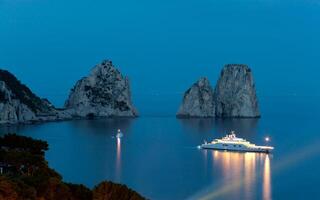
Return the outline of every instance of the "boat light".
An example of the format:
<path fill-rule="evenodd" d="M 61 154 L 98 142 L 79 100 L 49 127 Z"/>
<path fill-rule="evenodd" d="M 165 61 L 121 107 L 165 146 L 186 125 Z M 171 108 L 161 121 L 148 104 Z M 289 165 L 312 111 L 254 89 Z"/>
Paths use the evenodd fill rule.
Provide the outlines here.
<path fill-rule="evenodd" d="M 266 142 L 269 142 L 270 140 L 269 136 L 268 138 L 267 136 L 265 139 Z"/>

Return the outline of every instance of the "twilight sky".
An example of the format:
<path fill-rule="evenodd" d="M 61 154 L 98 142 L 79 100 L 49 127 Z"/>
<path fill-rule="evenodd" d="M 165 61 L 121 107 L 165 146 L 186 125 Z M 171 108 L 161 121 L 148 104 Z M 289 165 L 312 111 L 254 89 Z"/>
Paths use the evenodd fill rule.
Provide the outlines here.
<path fill-rule="evenodd" d="M 116 0 L 112 1 L 104 0 L 87 1 L 83 0 L 0 0 L 0 68 L 9 70 L 41 96 L 46 97 L 58 106 L 62 106 L 71 88 L 77 80 L 86 75 L 93 66 L 104 59 L 110 59 L 126 75 L 130 77 L 134 102 L 142 113 L 162 112 L 159 105 L 168 105 L 168 114 L 176 111 L 183 92 L 194 82 L 202 76 L 208 76 L 214 86 L 224 63 L 241 63 L 248 64 L 254 72 L 259 97 L 285 95 L 319 96 L 320 50 L 320 0 L 168 0 Z"/>

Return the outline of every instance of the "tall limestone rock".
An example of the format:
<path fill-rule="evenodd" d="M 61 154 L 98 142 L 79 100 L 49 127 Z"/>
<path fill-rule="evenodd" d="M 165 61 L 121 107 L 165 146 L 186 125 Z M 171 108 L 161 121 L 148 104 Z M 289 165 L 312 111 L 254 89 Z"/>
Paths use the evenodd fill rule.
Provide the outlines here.
<path fill-rule="evenodd" d="M 182 104 L 177 114 L 177 117 L 215 117 L 215 108 L 213 98 L 213 94 L 214 92 L 212 88 L 208 79 L 206 78 L 202 78 L 194 84 L 193 83 L 192 87 L 187 90 L 184 95 Z"/>
<path fill-rule="evenodd" d="M 216 107 L 216 117 L 242 117 L 246 118 L 255 117 L 260 117 L 260 113 L 258 103 L 254 81 L 253 76 L 251 70 L 247 65 L 235 64 L 229 64 L 224 67 L 221 73 L 221 75 L 217 83 L 214 94 L 214 99 Z"/>
<path fill-rule="evenodd" d="M 33 93 L 28 87 L 23 84 L 13 75 L 9 72 L 5 70 L 0 70 L 0 124 L 7 123 L 9 124 L 22 123 L 40 120 L 44 120 L 52 117 L 55 118 L 56 111 L 54 107 L 50 103 L 48 100 L 40 98 Z"/>
<path fill-rule="evenodd" d="M 92 70 L 89 76 L 85 77 L 78 81 L 74 87 L 71 91 L 68 99 L 65 104 L 65 108 L 72 111 L 73 115 L 80 117 L 115 117 L 113 116 L 122 117 L 137 117 L 137 112 L 133 105 L 132 106 L 129 81 L 127 77 L 123 77 L 121 73 L 114 66 L 111 61 L 105 60 L 100 64 L 96 65 Z"/>

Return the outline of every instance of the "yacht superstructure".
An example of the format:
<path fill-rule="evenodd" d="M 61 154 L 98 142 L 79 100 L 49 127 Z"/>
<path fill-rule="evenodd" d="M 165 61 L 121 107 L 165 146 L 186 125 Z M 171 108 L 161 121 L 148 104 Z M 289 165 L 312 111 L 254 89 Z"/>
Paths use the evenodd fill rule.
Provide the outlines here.
<path fill-rule="evenodd" d="M 219 150 L 234 151 L 253 152 L 257 152 L 270 153 L 274 148 L 275 147 L 267 146 L 258 146 L 247 141 L 245 139 L 236 137 L 235 133 L 231 131 L 231 133 L 220 139 L 216 139 L 209 143 L 206 142 L 200 146 L 200 148 L 205 149 L 214 149 Z"/>

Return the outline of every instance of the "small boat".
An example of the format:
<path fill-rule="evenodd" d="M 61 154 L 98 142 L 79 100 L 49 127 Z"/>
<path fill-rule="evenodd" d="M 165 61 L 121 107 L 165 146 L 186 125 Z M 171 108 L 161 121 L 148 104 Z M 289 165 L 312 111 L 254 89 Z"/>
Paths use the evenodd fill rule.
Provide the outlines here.
<path fill-rule="evenodd" d="M 123 137 L 123 134 L 119 128 L 116 135 L 117 138 L 119 138 Z"/>
<path fill-rule="evenodd" d="M 270 153 L 274 148 L 275 147 L 267 146 L 258 146 L 249 142 L 242 138 L 237 138 L 234 132 L 232 130 L 232 132 L 221 139 L 216 139 L 209 143 L 206 142 L 198 147 L 205 149 L 213 149 L 218 150 L 233 151 L 251 152 L 255 152 Z M 266 139 L 268 141 L 269 139 L 270 138 Z"/>

